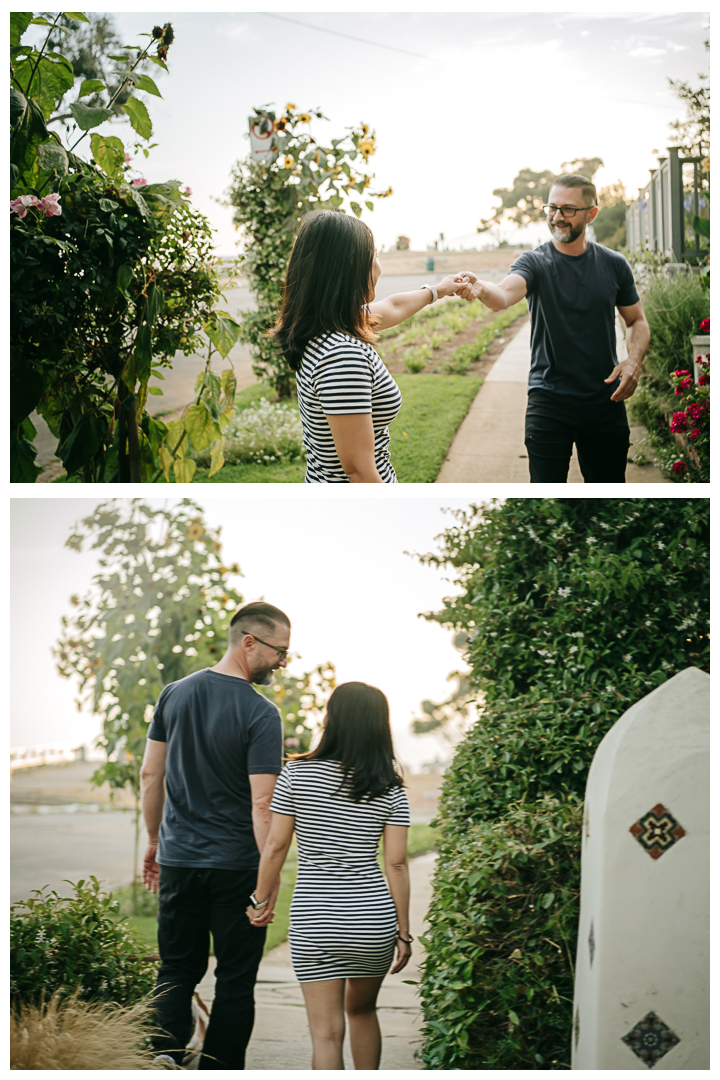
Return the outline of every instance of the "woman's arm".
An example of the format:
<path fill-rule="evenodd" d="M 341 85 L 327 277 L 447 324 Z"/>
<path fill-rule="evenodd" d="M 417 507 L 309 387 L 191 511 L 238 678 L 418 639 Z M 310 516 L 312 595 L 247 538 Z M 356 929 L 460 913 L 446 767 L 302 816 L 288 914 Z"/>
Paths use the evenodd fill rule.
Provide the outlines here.
<path fill-rule="evenodd" d="M 273 813 L 269 834 L 263 848 L 258 873 L 255 896 L 258 901 L 269 899 L 286 858 L 292 838 L 295 821 L 294 816 Z M 246 914 L 253 925 L 260 926 L 269 925 L 274 915 L 271 902 L 259 913 L 249 905 Z"/>
<path fill-rule="evenodd" d="M 391 969 L 391 973 L 396 973 L 406 966 L 411 954 L 409 923 L 409 902 L 410 892 L 409 871 L 407 855 L 407 827 L 387 824 L 384 828 L 384 841 L 383 850 L 386 876 L 389 890 L 395 906 L 398 925 L 397 958 L 395 966 Z"/>
<path fill-rule="evenodd" d="M 368 305 L 368 311 L 380 319 L 374 323 L 373 328 L 377 330 L 386 329 L 395 326 L 409 318 L 432 302 L 432 294 L 427 287 L 416 291 L 396 294 L 379 301 L 374 301 Z M 449 275 L 435 286 L 439 298 L 453 294 L 467 287 L 467 281 L 455 281 L 455 277 L 460 275 Z"/>
<path fill-rule="evenodd" d="M 371 413 L 363 414 L 327 415 L 328 422 L 342 468 L 351 483 L 384 483 L 377 469 L 375 458 L 375 439 Z"/>

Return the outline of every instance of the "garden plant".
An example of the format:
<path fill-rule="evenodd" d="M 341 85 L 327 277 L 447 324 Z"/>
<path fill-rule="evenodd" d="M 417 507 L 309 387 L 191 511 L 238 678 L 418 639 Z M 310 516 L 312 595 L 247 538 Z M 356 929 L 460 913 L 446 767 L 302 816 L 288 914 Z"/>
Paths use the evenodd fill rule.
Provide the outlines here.
<path fill-rule="evenodd" d="M 299 113 L 294 104 L 288 103 L 280 116 L 266 109 L 255 109 L 255 127 L 275 133 L 279 155 L 274 162 L 253 161 L 250 157 L 235 166 L 226 199 L 235 208 L 234 221 L 242 236 L 244 248 L 238 266 L 248 278 L 257 302 L 257 309 L 242 316 L 241 340 L 250 344 L 254 358 L 253 371 L 273 386 L 281 400 L 291 397 L 294 390 L 294 376 L 273 339 L 266 336 L 278 317 L 288 260 L 300 220 L 305 213 L 313 209 L 348 210 L 360 218 L 363 208 L 372 211 L 374 198 L 387 198 L 393 190 L 369 191 L 374 176 L 367 169 L 369 159 L 375 152 L 375 135 L 366 123 L 350 128 L 345 136 L 330 140 L 330 145 L 324 146 L 313 137 L 310 126 L 313 120 L 320 121 L 325 118 L 319 108 Z"/>
<path fill-rule="evenodd" d="M 575 950 L 578 918 L 582 804 L 590 764 L 601 738 L 631 705 L 688 665 L 709 670 L 709 499 L 541 499 L 498 500 L 457 514 L 457 523 L 442 535 L 439 553 L 424 555 L 422 561 L 452 569 L 459 589 L 431 619 L 467 635 L 468 676 L 481 702 L 476 722 L 458 748 L 443 787 L 436 824 L 440 833 L 421 988 L 425 1018 L 423 1060 L 428 1069 L 556 1069 L 569 1067 Z"/>
<path fill-rule="evenodd" d="M 130 155 L 118 135 L 101 135 L 96 129 L 109 121 L 128 120 L 136 140 L 135 151 L 149 152 L 152 125 L 146 104 L 137 94 L 162 95 L 145 69 L 151 62 L 163 70 L 174 36 L 171 23 L 152 28 L 147 46 L 127 46 L 107 59 L 114 61 L 113 86 L 98 78 L 76 78 L 71 61 L 53 44 L 63 32 L 68 39 L 89 19 L 82 13 L 58 13 L 53 19 L 16 12 L 11 13 L 11 221 L 10 238 L 12 305 L 11 334 L 11 481 L 33 482 L 38 474 L 31 413 L 36 409 L 58 440 L 57 452 L 69 477 L 85 481 L 118 482 L 148 480 L 177 459 L 172 478 L 186 481 L 195 466 L 186 464 L 187 440 L 198 450 L 216 442 L 232 408 L 233 380 L 206 376 L 184 421 L 184 437 L 147 413 L 148 394 L 163 392 L 149 380 L 171 364 L 176 351 L 192 352 L 208 339 L 223 357 L 237 338 L 238 326 L 228 315 L 214 311 L 221 290 L 213 265 L 211 229 L 207 220 L 191 208 L 188 189 L 175 180 L 152 184 L 133 173 Z M 48 27 L 42 46 L 27 43 L 29 29 Z M 66 147 L 57 127 L 66 132 Z"/>

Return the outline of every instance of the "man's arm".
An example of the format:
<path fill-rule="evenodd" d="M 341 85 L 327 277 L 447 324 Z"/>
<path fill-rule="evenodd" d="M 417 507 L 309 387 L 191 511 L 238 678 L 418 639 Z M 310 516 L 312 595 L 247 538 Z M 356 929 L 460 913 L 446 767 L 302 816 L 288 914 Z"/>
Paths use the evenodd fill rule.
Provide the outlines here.
<path fill-rule="evenodd" d="M 468 283 L 465 288 L 458 292 L 459 296 L 469 301 L 478 299 L 486 306 L 494 311 L 505 310 L 521 300 L 527 295 L 527 281 L 521 274 L 510 273 L 498 284 L 480 280 L 473 274 L 469 272 L 463 272 L 462 277 Z"/>
<path fill-rule="evenodd" d="M 143 860 L 143 882 L 150 891 L 157 893 L 159 880 L 159 867 L 157 860 L 158 835 L 162 818 L 165 795 L 164 785 L 167 743 L 148 739 L 140 774 L 141 784 L 141 801 L 143 816 L 148 836 L 148 844 Z"/>
<path fill-rule="evenodd" d="M 627 359 L 619 363 L 605 382 L 612 383 L 620 376 L 621 382 L 612 395 L 611 400 L 619 402 L 632 396 L 637 386 L 642 369 L 642 361 L 649 345 L 650 337 L 650 329 L 641 304 L 639 300 L 637 303 L 629 306 L 618 306 L 618 310 L 627 327 L 626 341 L 628 352 Z"/>
<path fill-rule="evenodd" d="M 276 774 L 249 774 L 251 791 L 253 831 L 258 849 L 262 855 L 268 837 L 273 816 L 270 807 L 277 779 Z M 267 912 L 272 912 L 280 885 L 280 878 L 278 874 L 269 894 Z"/>

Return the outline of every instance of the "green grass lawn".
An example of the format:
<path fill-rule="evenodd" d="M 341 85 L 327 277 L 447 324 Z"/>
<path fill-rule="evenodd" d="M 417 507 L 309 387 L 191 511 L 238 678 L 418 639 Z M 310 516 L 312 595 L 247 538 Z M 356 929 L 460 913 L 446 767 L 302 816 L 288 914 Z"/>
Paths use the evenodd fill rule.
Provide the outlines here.
<path fill-rule="evenodd" d="M 294 839 L 281 874 L 281 887 L 275 907 L 276 915 L 274 921 L 268 928 L 264 954 L 287 939 L 289 924 L 289 911 L 297 873 L 297 851 Z M 157 953 L 156 897 L 142 889 L 138 891 L 138 915 L 130 915 L 132 901 L 130 885 L 114 891 L 113 895 L 120 903 L 120 913 L 128 915 L 129 922 L 140 934 L 149 954 Z M 426 825 L 411 825 L 408 831 L 408 854 L 411 858 L 434 849 L 438 831 Z"/>
<path fill-rule="evenodd" d="M 465 416 L 482 383 L 481 379 L 456 375 L 405 375 L 395 377 L 403 396 L 403 406 L 397 419 L 391 426 L 391 459 L 400 483 L 433 483 L 442 465 L 455 432 Z M 193 483 L 304 483 L 305 463 L 300 461 L 267 465 L 226 465 L 210 479 L 207 470 L 197 469 Z M 236 411 L 246 408 L 261 397 L 272 397 L 271 388 L 258 384 L 239 392 L 236 399 Z"/>

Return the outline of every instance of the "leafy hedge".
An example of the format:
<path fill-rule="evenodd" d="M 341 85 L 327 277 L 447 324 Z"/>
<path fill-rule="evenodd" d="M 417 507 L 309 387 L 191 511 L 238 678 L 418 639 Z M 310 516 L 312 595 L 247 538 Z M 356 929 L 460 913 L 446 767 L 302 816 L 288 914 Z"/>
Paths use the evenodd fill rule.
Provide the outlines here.
<path fill-rule="evenodd" d="M 436 822 L 441 836 L 421 992 L 426 1019 L 423 1055 L 427 1068 L 540 1068 L 569 1066 L 573 961 L 578 908 L 581 803 L 592 758 L 604 734 L 634 702 L 687 666 L 709 667 L 709 499 L 627 498 L 531 499 L 496 502 L 457 514 L 458 524 L 442 534 L 440 554 L 423 556 L 425 562 L 454 567 L 460 592 L 429 618 L 469 635 L 467 657 L 482 706 L 479 718 L 458 749 L 444 784 Z"/>
<path fill-rule="evenodd" d="M 132 1005 L 143 999 L 154 988 L 156 968 L 142 959 L 147 952 L 145 942 L 128 924 L 126 919 L 118 917 L 118 902 L 102 892 L 99 881 L 92 876 L 89 883 L 82 880 L 73 886 L 74 894 L 71 898 L 60 897 L 55 891 L 37 890 L 32 897 L 11 907 L 11 1001 L 14 1007 L 48 1001 L 56 991 L 68 997 L 76 992 L 80 1002 L 113 1002 L 119 1005 Z"/>

